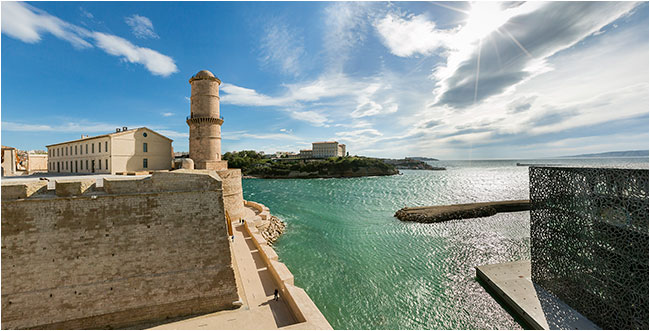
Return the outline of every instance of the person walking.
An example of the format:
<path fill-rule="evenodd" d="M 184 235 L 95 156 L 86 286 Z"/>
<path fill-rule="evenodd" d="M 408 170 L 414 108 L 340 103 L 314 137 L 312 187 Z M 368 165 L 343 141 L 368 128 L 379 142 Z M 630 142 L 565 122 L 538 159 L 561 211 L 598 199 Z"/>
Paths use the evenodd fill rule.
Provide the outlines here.
<path fill-rule="evenodd" d="M 275 289 L 274 294 L 274 300 L 277 301 L 278 301 L 279 296 L 279 292 L 278 289 Z"/>

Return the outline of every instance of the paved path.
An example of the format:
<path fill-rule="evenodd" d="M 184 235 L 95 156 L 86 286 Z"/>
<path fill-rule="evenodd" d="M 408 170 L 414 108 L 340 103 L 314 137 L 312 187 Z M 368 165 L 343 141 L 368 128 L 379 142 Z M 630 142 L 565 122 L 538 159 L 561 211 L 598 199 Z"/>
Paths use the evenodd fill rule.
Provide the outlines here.
<path fill-rule="evenodd" d="M 271 274 L 268 270 L 254 244 L 252 238 L 247 236 L 244 226 L 235 221 L 233 228 L 235 239 L 231 244 L 235 271 L 240 295 L 244 306 L 235 310 L 217 312 L 177 322 L 157 326 L 151 329 L 167 330 L 172 329 L 244 329 L 248 330 L 255 329 L 276 329 L 296 323 L 282 297 L 277 301 L 273 300 L 274 290 L 277 288 Z M 256 214 L 253 209 L 246 207 L 245 219 L 252 220 Z"/>

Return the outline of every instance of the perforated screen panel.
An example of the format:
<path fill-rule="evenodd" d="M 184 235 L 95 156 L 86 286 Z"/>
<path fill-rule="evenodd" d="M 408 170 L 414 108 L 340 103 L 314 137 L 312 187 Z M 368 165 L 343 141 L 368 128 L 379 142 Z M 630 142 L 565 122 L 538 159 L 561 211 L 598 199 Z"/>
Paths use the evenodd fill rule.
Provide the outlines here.
<path fill-rule="evenodd" d="M 590 168 L 530 167 L 531 231 L 531 262 L 532 280 L 567 303 L 602 328 L 613 329 L 648 329 L 648 216 L 648 170 Z"/>

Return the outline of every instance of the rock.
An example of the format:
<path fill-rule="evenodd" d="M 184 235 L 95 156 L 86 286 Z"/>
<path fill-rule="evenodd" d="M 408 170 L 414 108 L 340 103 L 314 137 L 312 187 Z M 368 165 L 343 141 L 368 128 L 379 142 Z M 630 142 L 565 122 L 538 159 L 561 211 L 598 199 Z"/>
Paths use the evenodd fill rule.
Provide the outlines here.
<path fill-rule="evenodd" d="M 286 228 L 286 224 L 278 218 L 274 216 L 271 216 L 269 222 L 264 225 L 260 230 L 262 235 L 268 244 L 272 244 L 284 233 Z"/>

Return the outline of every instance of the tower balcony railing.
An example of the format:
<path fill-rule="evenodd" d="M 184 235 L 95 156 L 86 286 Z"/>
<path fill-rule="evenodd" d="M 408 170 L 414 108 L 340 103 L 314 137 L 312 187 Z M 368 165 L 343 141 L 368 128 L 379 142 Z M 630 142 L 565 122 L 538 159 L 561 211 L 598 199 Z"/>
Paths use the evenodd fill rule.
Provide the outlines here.
<path fill-rule="evenodd" d="M 203 117 L 197 117 L 190 115 L 191 116 L 186 116 L 186 121 L 192 118 L 205 118 Z M 222 121 L 224 121 L 224 117 L 223 116 L 219 116 L 219 119 Z"/>
<path fill-rule="evenodd" d="M 196 125 L 196 124 L 203 123 L 207 123 L 211 124 L 222 125 L 224 121 L 223 117 L 220 116 L 219 118 L 211 117 L 188 116 L 187 116 L 186 118 L 186 122 L 189 126 L 192 123 Z"/>

